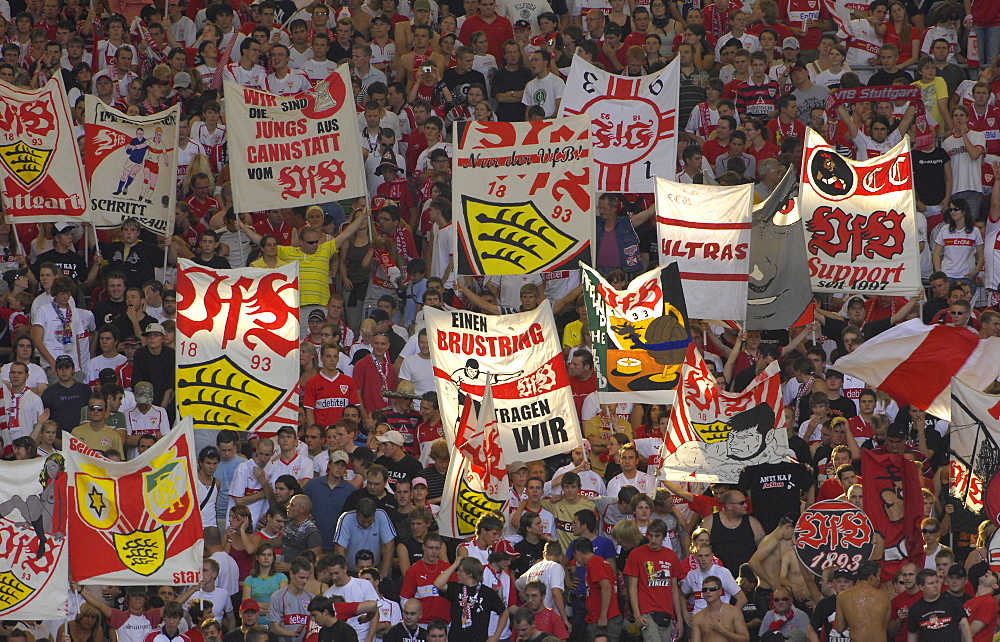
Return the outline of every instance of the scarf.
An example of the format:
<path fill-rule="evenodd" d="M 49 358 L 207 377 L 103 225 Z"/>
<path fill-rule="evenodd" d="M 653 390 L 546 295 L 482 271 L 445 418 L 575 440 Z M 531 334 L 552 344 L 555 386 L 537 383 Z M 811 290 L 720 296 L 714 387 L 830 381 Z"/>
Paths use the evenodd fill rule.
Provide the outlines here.
<path fill-rule="evenodd" d="M 221 57 L 218 58 L 217 65 L 217 70 L 212 79 L 211 88 L 217 90 L 222 88 L 223 74 L 220 70 L 224 70 L 230 61 L 232 52 L 239 33 L 234 29 L 232 36 Z"/>
<path fill-rule="evenodd" d="M 774 619 L 769 626 L 770 631 L 778 632 L 787 624 L 791 621 L 795 614 L 795 608 L 791 607 L 789 611 L 783 616 L 779 615 L 776 610 L 772 611 Z"/>
<path fill-rule="evenodd" d="M 805 383 L 801 384 L 794 398 L 794 421 L 797 425 L 799 422 L 800 408 L 800 401 L 804 394 L 810 390 L 811 390 L 815 377 L 811 375 Z"/>
<path fill-rule="evenodd" d="M 919 149 L 924 148 L 932 142 L 934 137 L 934 130 L 928 122 L 921 89 L 915 86 L 886 86 L 880 87 L 847 88 L 838 90 L 828 97 L 826 111 L 828 122 L 828 139 L 832 140 L 839 122 L 839 117 L 836 112 L 837 106 L 865 102 L 887 101 L 891 102 L 905 101 L 914 106 L 915 112 L 913 123 L 916 133 L 915 147 Z"/>

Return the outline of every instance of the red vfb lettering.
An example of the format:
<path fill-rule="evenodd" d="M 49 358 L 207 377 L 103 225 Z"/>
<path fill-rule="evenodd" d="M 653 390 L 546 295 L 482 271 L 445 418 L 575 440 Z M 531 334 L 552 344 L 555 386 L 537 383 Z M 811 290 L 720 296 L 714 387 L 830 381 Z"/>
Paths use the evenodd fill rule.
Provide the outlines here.
<path fill-rule="evenodd" d="M 812 235 L 806 248 L 813 255 L 817 255 L 821 252 L 831 258 L 847 253 L 852 261 L 861 256 L 871 259 L 877 257 L 890 259 L 902 253 L 905 236 L 902 226 L 904 215 L 893 210 L 875 212 L 868 216 L 861 214 L 849 215 L 839 207 L 835 208 L 824 206 L 816 209 L 811 220 L 806 225 L 807 229 Z"/>
<path fill-rule="evenodd" d="M 835 525 L 832 526 L 836 536 L 839 536 L 839 544 L 843 547 L 861 547 L 871 541 L 872 534 L 861 514 L 851 512 L 834 516 Z"/>
<path fill-rule="evenodd" d="M 828 515 L 821 513 L 806 513 L 806 519 L 799 522 L 801 530 L 797 530 L 795 535 L 799 546 L 810 549 L 832 548 L 832 543 L 830 539 L 831 530 L 829 526 Z"/>

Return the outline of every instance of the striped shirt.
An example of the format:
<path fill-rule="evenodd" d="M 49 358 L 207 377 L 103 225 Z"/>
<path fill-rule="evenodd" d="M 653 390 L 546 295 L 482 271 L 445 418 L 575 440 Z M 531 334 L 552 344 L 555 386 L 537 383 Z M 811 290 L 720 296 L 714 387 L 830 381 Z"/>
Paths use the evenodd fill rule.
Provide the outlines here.
<path fill-rule="evenodd" d="M 319 245 L 315 253 L 307 254 L 298 248 L 287 246 L 278 246 L 278 258 L 283 260 L 299 262 L 300 294 L 300 306 L 315 305 L 326 306 L 329 299 L 330 267 L 330 259 L 338 252 L 334 239 Z"/>

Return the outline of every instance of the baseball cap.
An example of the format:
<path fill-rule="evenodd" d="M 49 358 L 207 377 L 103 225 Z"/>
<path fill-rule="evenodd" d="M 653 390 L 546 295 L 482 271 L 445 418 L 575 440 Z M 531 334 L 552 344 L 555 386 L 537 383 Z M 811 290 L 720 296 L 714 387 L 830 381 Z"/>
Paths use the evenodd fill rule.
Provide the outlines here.
<path fill-rule="evenodd" d="M 154 400 L 154 389 L 151 383 L 147 382 L 137 382 L 134 387 L 134 394 L 137 403 L 143 403 L 152 404 Z"/>
<path fill-rule="evenodd" d="M 958 577 L 965 578 L 969 576 L 964 566 L 960 564 L 954 564 L 948 569 L 947 576 L 952 577 Z"/>
<path fill-rule="evenodd" d="M 323 321 L 327 320 L 326 319 L 326 315 L 323 311 L 318 309 L 314 309 L 309 313 L 308 318 L 309 320 L 316 319 Z"/>
<path fill-rule="evenodd" d="M 399 431 L 391 430 L 383 435 L 376 437 L 377 441 L 384 443 L 392 443 L 401 447 L 405 445 L 405 438 Z"/>
<path fill-rule="evenodd" d="M 377 323 L 385 321 L 389 321 L 389 314 L 385 310 L 379 309 L 374 309 L 368 317 Z"/>
<path fill-rule="evenodd" d="M 439 35 L 439 42 L 445 38 L 449 37 L 454 39 L 457 41 L 458 35 L 454 32 L 447 32 Z"/>
<path fill-rule="evenodd" d="M 95 84 L 106 82 L 110 84 L 114 82 L 108 75 L 97 75 L 94 79 Z"/>
<path fill-rule="evenodd" d="M 621 26 L 614 22 L 608 21 L 604 28 L 604 33 L 609 34 L 622 35 L 622 30 Z"/>
<path fill-rule="evenodd" d="M 905 441 L 906 437 L 904 428 L 900 425 L 894 423 L 889 426 L 887 430 L 887 438 L 901 439 Z"/>
<path fill-rule="evenodd" d="M 524 461 L 516 460 L 507 466 L 508 471 L 513 472 L 528 468 L 527 464 Z"/>
<path fill-rule="evenodd" d="M 191 75 L 186 72 L 180 72 L 175 75 L 173 84 L 173 88 L 190 88 L 192 83 Z"/>
<path fill-rule="evenodd" d="M 832 377 L 836 377 L 841 379 L 845 378 L 844 377 L 843 373 L 837 370 L 831 369 L 827 370 L 825 374 L 826 378 Z"/>
<path fill-rule="evenodd" d="M 843 579 L 854 580 L 854 574 L 850 571 L 846 569 L 841 568 L 836 570 L 833 574 L 832 579 L 845 578 Z"/>
<path fill-rule="evenodd" d="M 791 66 L 789 70 L 789 73 L 793 72 L 797 70 L 805 71 L 809 71 L 805 65 L 798 63 L 796 63 Z"/>
<path fill-rule="evenodd" d="M 344 450 L 338 450 L 333 453 L 329 456 L 329 460 L 331 464 L 336 462 L 349 463 L 350 458 Z"/>
<path fill-rule="evenodd" d="M 155 322 L 148 325 L 143 333 L 143 337 L 144 336 L 155 333 L 164 334 L 166 333 L 162 325 Z"/>
<path fill-rule="evenodd" d="M 521 19 L 514 22 L 513 27 L 515 29 L 523 30 L 524 29 L 530 29 L 531 27 L 530 22 L 526 20 Z"/>
<path fill-rule="evenodd" d="M 371 211 L 374 212 L 382 209 L 391 202 L 384 197 L 380 196 L 375 196 L 371 201 Z"/>
<path fill-rule="evenodd" d="M 75 367 L 73 359 L 67 355 L 60 355 L 56 360 L 55 365 L 56 369 L 64 366 Z"/>
<path fill-rule="evenodd" d="M 800 47 L 799 41 L 794 37 L 787 37 L 783 40 L 782 47 L 784 49 L 799 49 Z"/>
<path fill-rule="evenodd" d="M 241 613 L 248 611 L 254 611 L 259 612 L 260 608 L 258 602 L 253 599 L 247 599 L 240 604 L 239 611 Z"/>
<path fill-rule="evenodd" d="M 133 335 L 129 335 L 122 340 L 123 345 L 140 345 L 141 343 L 140 339 Z"/>
<path fill-rule="evenodd" d="M 517 557 L 521 555 L 507 539 L 500 539 L 493 545 L 492 550 L 493 553 L 502 553 L 510 556 L 511 557 Z"/>
<path fill-rule="evenodd" d="M 422 485 L 426 487 L 430 487 L 427 481 L 424 477 L 415 477 L 411 482 L 411 487 L 414 487 L 418 485 Z"/>
<path fill-rule="evenodd" d="M 58 223 L 54 225 L 54 233 L 59 234 L 67 232 L 71 232 L 76 226 L 70 223 Z"/>
<path fill-rule="evenodd" d="M 431 8 L 429 0 L 415 0 L 412 7 L 414 11 L 421 10 L 427 11 L 431 11 Z"/>
<path fill-rule="evenodd" d="M 29 270 L 26 268 L 17 268 L 19 269 L 9 270 L 3 273 L 3 279 L 7 284 L 9 289 L 13 289 L 13 286 L 16 279 L 27 274 Z"/>

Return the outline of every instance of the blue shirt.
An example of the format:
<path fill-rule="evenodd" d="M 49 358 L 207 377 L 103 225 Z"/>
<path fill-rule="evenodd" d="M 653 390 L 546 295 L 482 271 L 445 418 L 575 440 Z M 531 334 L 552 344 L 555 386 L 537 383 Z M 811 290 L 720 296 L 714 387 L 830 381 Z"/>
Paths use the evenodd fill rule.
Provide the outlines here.
<path fill-rule="evenodd" d="M 343 510 L 344 504 L 347 498 L 356 488 L 343 479 L 334 489 L 330 487 L 326 476 L 311 479 L 304 486 L 302 492 L 312 500 L 313 506 L 317 508 L 313 513 L 313 519 L 322 536 L 324 550 L 332 551 L 334 547 L 334 537 L 338 520 Z"/>
<path fill-rule="evenodd" d="M 225 524 L 228 519 L 227 511 L 229 490 L 233 476 L 237 467 L 247 459 L 238 454 L 228 461 L 220 461 L 214 476 L 220 483 L 219 496 L 226 499 L 217 503 L 217 517 L 220 523 Z"/>
<path fill-rule="evenodd" d="M 614 558 L 617 554 L 616 548 L 611 539 L 601 535 L 599 535 L 592 541 L 595 554 L 607 560 Z M 585 595 L 587 591 L 586 580 L 586 567 L 575 566 L 574 571 L 577 582 L 577 588 L 571 592 L 575 595 Z M 572 561 L 573 555 L 574 548 L 571 543 L 566 552 L 566 556 Z"/>
<path fill-rule="evenodd" d="M 349 511 L 342 514 L 339 519 L 334 537 L 334 544 L 345 547 L 345 555 L 348 565 L 348 570 L 353 572 L 357 570 L 355 561 L 356 553 L 360 550 L 371 550 L 374 554 L 374 563 L 377 568 L 381 560 L 381 546 L 395 539 L 396 533 L 391 521 L 385 511 L 381 509 L 376 509 L 373 524 L 367 528 L 363 528 L 359 525 L 355 511 Z"/>

